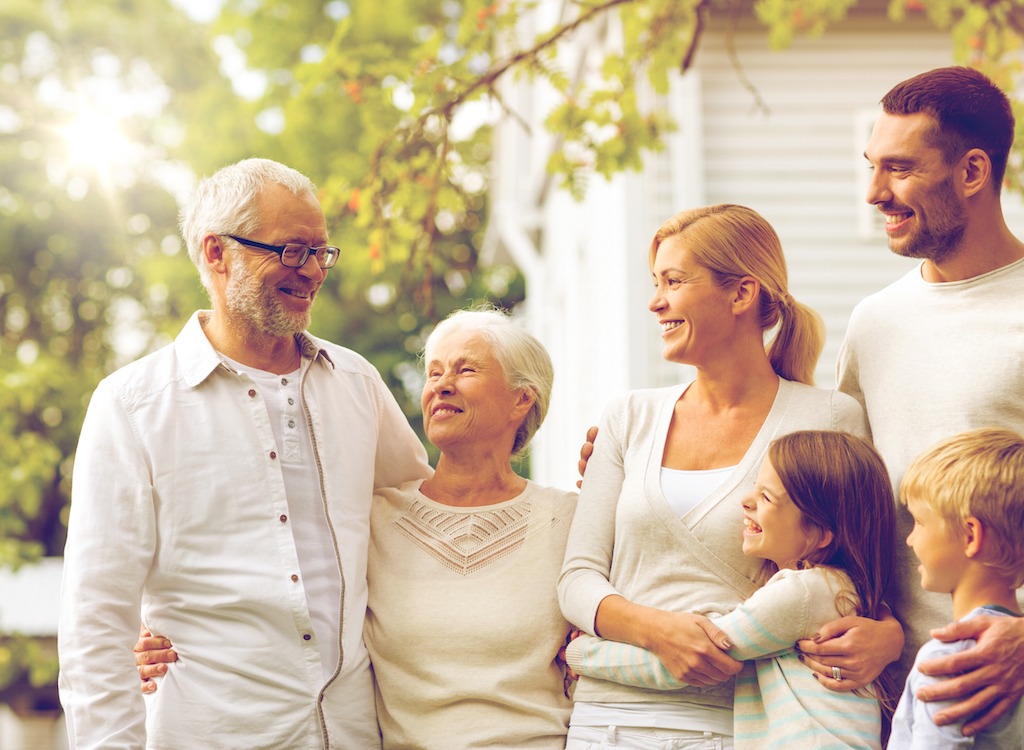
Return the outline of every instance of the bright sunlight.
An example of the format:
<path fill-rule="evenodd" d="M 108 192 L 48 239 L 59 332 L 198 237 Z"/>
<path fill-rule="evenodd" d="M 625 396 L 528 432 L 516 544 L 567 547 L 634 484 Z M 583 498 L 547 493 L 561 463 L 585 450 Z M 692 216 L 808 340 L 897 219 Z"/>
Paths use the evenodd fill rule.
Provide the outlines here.
<path fill-rule="evenodd" d="M 132 162 L 138 148 L 124 133 L 120 119 L 116 114 L 86 105 L 80 108 L 59 131 L 67 149 L 68 166 L 72 169 L 85 169 L 93 172 L 105 182 L 109 181 L 114 171 Z"/>

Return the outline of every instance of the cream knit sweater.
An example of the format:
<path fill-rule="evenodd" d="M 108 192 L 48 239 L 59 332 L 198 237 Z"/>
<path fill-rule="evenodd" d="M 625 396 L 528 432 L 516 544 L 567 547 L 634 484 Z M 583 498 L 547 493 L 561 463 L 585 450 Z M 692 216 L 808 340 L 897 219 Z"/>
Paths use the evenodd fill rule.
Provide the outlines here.
<path fill-rule="evenodd" d="M 510 501 L 482 507 L 454 507 L 434 502 L 419 491 L 420 480 L 395 489 L 378 490 L 371 516 L 371 538 L 368 567 L 369 599 L 364 635 L 375 673 L 379 719 L 384 748 L 444 750 L 476 748 L 531 748 L 563 750 L 571 703 L 563 693 L 563 670 L 554 660 L 569 628 L 558 607 L 555 588 L 577 495 L 529 483 L 522 495 Z"/>
<path fill-rule="evenodd" d="M 1002 268 L 964 281 L 930 283 L 923 280 L 919 266 L 883 290 L 863 300 L 854 310 L 838 361 L 838 388 L 858 399 L 865 406 L 874 444 L 881 454 L 897 489 L 909 462 L 937 442 L 964 430 L 997 425 L 1024 433 L 1024 259 Z M 897 501 L 897 566 L 892 603 L 907 632 L 899 678 L 904 679 L 919 648 L 929 639 L 929 630 L 953 621 L 950 596 L 922 591 L 913 552 L 903 543 L 914 524 L 905 507 Z"/>
<path fill-rule="evenodd" d="M 753 593 L 760 561 L 741 554 L 742 513 L 740 501 L 750 490 L 771 439 L 803 428 L 840 430 L 864 437 L 867 433 L 863 409 L 848 395 L 782 380 L 774 403 L 762 427 L 738 466 L 720 488 L 680 519 L 674 515 L 660 490 L 661 458 L 674 407 L 686 386 L 631 392 L 606 410 L 584 481 L 558 588 L 562 610 L 568 620 L 592 635 L 597 608 L 603 598 L 616 593 L 636 603 L 674 612 L 694 612 L 711 616 L 728 613 Z M 603 702 L 678 701 L 732 708 L 734 684 L 730 681 L 711 689 L 685 688 L 667 693 L 581 677 L 574 695 L 576 701 Z"/>
<path fill-rule="evenodd" d="M 734 708 L 734 742 L 736 750 L 816 750 L 823 748 L 865 750 L 881 748 L 880 705 L 870 694 L 831 691 L 816 680 L 812 671 L 800 662 L 793 646 L 797 640 L 813 636 L 822 625 L 854 612 L 854 586 L 845 572 L 821 567 L 811 569 L 780 571 L 732 612 L 714 620 L 736 645 L 728 652 L 736 659 L 747 661 L 737 678 Z M 575 672 L 622 683 L 664 690 L 678 689 L 684 685 L 673 676 L 653 653 L 638 647 L 584 635 L 574 640 L 567 649 L 567 662 Z"/>

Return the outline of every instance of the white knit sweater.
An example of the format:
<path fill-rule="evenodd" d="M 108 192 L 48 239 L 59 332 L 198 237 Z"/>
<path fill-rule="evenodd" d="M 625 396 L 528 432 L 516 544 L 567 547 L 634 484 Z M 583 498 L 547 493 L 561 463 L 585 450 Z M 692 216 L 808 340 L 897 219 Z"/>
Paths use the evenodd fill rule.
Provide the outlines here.
<path fill-rule="evenodd" d="M 883 290 L 863 300 L 854 310 L 838 361 L 838 387 L 865 405 L 873 440 L 897 488 L 910 461 L 938 441 L 964 430 L 993 426 L 1024 432 L 1024 259 L 968 280 L 939 283 L 924 282 L 919 266 Z M 929 639 L 929 630 L 950 623 L 953 618 L 949 595 L 922 591 L 915 557 L 903 542 L 914 524 L 904 505 L 897 503 L 897 566 L 892 603 L 907 632 L 899 678 L 905 677 L 919 648 Z"/>

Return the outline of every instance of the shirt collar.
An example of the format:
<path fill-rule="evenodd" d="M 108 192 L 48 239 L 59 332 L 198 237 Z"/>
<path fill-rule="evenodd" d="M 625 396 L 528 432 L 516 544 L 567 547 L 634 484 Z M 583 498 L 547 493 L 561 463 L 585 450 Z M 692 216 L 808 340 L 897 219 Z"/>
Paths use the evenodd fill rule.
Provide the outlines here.
<path fill-rule="evenodd" d="M 175 340 L 174 344 L 185 382 L 190 388 L 195 388 L 208 378 L 222 362 L 221 356 L 209 341 L 203 330 L 202 323 L 209 318 L 211 310 L 199 310 L 193 314 Z M 334 369 L 334 363 L 320 341 L 306 332 L 296 333 L 296 340 L 302 357 L 313 362 L 320 361 Z"/>

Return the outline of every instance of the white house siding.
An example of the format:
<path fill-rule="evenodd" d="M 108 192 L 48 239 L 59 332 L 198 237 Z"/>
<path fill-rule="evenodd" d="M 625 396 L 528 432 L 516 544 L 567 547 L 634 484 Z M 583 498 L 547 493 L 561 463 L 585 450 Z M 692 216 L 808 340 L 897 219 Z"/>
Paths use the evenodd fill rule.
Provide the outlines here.
<path fill-rule="evenodd" d="M 834 385 L 834 362 L 852 307 L 861 298 L 902 274 L 914 262 L 891 255 L 880 229 L 865 235 L 864 221 L 878 221 L 863 198 L 868 169 L 862 155 L 872 114 L 879 112 L 878 101 L 892 85 L 928 68 L 949 64 L 951 57 L 949 38 L 914 23 L 881 25 L 853 19 L 818 39 L 799 39 L 783 54 L 769 51 L 763 34 L 740 33 L 734 40 L 745 74 L 769 111 L 756 111 L 751 93 L 741 86 L 721 43 L 705 45 L 700 66 L 705 112 L 705 178 L 707 202 L 742 202 L 763 214 L 779 233 L 787 256 L 793 296 L 818 310 L 826 322 L 827 342 L 816 374 L 819 385 Z"/>
<path fill-rule="evenodd" d="M 889 253 L 875 213 L 863 200 L 867 169 L 862 153 L 879 99 L 892 85 L 921 71 L 951 63 L 950 40 L 919 17 L 898 25 L 888 20 L 878 5 L 856 12 L 818 39 L 798 38 L 787 51 L 770 51 L 763 27 L 747 20 L 731 37 L 744 77 L 767 108 L 763 112 L 730 61 L 721 22 L 713 20 L 701 46 L 694 71 L 677 80 L 665 101 L 681 128 L 669 137 L 667 150 L 647 158 L 644 172 L 593 180 L 582 204 L 556 190 L 538 191 L 550 142 L 540 123 L 555 99 L 543 87 L 522 85 L 515 94 L 533 126 L 532 136 L 508 119 L 499 129 L 500 146 L 494 173 L 501 176 L 493 199 L 506 205 L 499 222 L 515 216 L 530 228 L 536 251 L 528 276 L 527 305 L 531 327 L 551 351 L 557 373 L 550 414 L 533 447 L 532 476 L 539 482 L 568 488 L 576 480 L 575 463 L 585 427 L 596 422 L 609 398 L 627 389 L 678 383 L 687 375 L 682 367 L 663 362 L 657 328 L 646 306 L 651 287 L 646 264 L 646 248 L 656 227 L 673 212 L 697 205 L 725 202 L 746 204 L 763 214 L 778 231 L 786 251 L 793 295 L 818 310 L 826 322 L 827 340 L 817 373 L 818 385 L 833 386 L 835 358 L 853 306 L 861 298 L 887 284 L 914 264 Z M 564 60 L 571 71 L 581 50 L 594 50 L 615 37 L 615 23 L 600 33 L 579 38 Z M 1024 227 L 1022 202 L 1011 197 L 1005 201 L 1011 226 Z"/>

